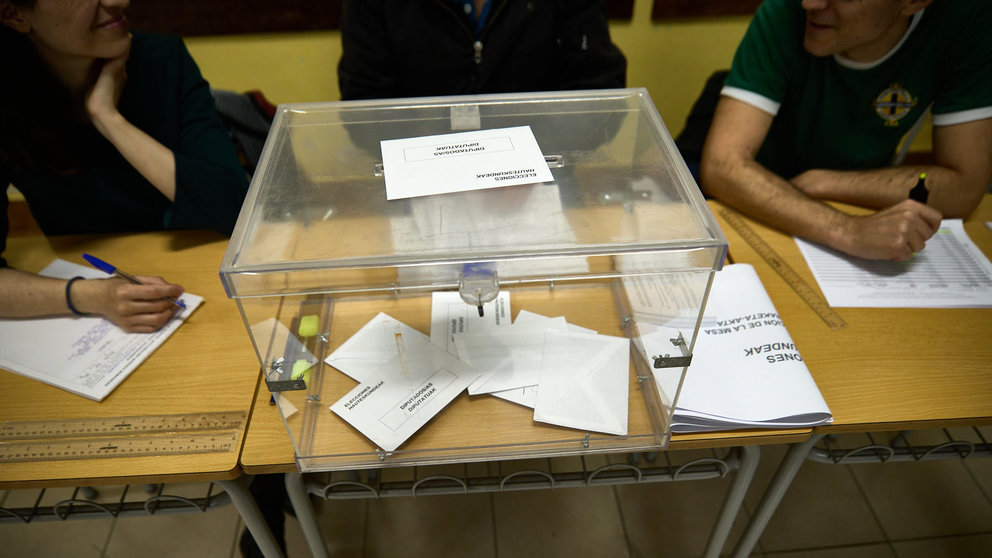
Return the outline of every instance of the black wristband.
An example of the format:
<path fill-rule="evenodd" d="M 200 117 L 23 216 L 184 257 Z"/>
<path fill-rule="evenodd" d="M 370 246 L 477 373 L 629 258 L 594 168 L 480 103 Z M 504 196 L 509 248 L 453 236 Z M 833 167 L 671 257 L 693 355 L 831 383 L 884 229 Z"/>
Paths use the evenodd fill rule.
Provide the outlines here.
<path fill-rule="evenodd" d="M 67 281 L 65 288 L 65 297 L 66 305 L 69 311 L 73 314 L 77 316 L 88 316 L 89 314 L 78 311 L 73 305 L 71 299 L 70 291 L 73 284 L 76 280 L 85 279 L 81 276 L 75 276 Z"/>

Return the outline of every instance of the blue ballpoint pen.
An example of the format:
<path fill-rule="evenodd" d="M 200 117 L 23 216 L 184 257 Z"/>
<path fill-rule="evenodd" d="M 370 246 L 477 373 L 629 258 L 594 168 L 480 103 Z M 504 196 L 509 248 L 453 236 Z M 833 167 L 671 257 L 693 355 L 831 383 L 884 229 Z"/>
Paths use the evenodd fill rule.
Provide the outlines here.
<path fill-rule="evenodd" d="M 91 255 L 83 253 L 82 256 L 85 260 L 98 269 L 112 275 L 117 275 L 135 284 L 145 284 L 135 277 L 104 261 Z M 183 301 L 169 297 L 166 297 L 177 306 L 184 309 L 187 308 Z"/>

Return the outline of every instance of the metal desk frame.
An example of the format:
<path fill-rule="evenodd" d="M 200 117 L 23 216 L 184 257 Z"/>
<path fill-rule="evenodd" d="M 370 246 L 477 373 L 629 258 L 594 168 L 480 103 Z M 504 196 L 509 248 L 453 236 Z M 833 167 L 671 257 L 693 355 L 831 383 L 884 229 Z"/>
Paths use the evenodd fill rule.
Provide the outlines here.
<path fill-rule="evenodd" d="M 713 457 L 696 459 L 682 464 L 673 464 L 668 453 L 647 454 L 647 465 L 641 466 L 638 461 L 610 464 L 590 469 L 582 457 L 582 470 L 570 471 L 552 471 L 551 459 L 546 460 L 546 468 L 518 470 L 505 474 L 500 470 L 494 475 L 470 475 L 466 464 L 464 475 L 430 475 L 415 480 L 384 482 L 378 474 L 364 481 L 354 477 L 345 479 L 320 479 L 327 473 L 285 473 L 287 491 L 313 557 L 326 558 L 329 554 L 308 495 L 314 495 L 328 500 L 337 499 L 375 498 L 445 494 L 494 492 L 683 481 L 726 477 L 732 470 L 736 474 L 719 513 L 704 554 L 708 558 L 719 556 L 742 504 L 760 458 L 760 446 L 752 445 L 730 448 L 722 458 L 712 449 Z M 655 465 L 653 456 L 662 456 L 664 463 Z M 502 462 L 495 462 L 499 470 Z"/>

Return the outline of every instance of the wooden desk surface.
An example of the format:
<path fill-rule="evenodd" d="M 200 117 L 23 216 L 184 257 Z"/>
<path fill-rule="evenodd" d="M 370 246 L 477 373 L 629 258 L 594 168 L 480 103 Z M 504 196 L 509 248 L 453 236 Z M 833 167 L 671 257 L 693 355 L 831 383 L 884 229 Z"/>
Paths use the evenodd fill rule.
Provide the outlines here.
<path fill-rule="evenodd" d="M 944 427 L 959 425 L 992 424 L 992 309 L 835 308 L 848 325 L 836 330 L 829 328 L 786 283 L 724 219 L 725 206 L 711 200 L 711 206 L 728 239 L 731 261 L 753 264 L 807 364 L 834 416 L 834 424 L 817 428 L 817 432 L 864 431 Z M 746 219 L 747 223 L 815 290 L 820 291 L 792 237 Z M 992 232 L 983 223 L 992 220 L 992 196 L 986 195 L 978 209 L 965 223 L 966 232 L 987 256 L 992 256 Z"/>
<path fill-rule="evenodd" d="M 217 273 L 228 240 L 217 233 L 199 232 L 145 233 L 118 237 L 25 237 L 8 239 L 7 259 L 12 267 L 37 272 L 57 256 L 82 264 L 81 252 L 93 253 L 129 271 L 146 275 L 160 275 L 205 298 L 200 308 L 108 397 L 99 403 L 6 371 L 0 371 L 0 421 L 127 416 L 219 411 L 250 411 L 260 374 L 257 360 L 236 305 L 225 293 Z M 235 478 L 239 473 L 240 446 L 235 451 L 171 456 L 117 458 L 0 464 L 0 488 L 135 482 L 172 482 Z"/>
<path fill-rule="evenodd" d="M 269 394 L 264 385 L 259 389 L 241 457 L 241 466 L 247 474 L 281 473 L 297 471 L 292 443 L 278 411 L 275 406 L 269 404 Z M 682 450 L 706 448 L 720 448 L 759 444 L 781 444 L 805 441 L 811 434 L 811 429 L 793 429 L 791 430 L 750 430 L 674 435 L 669 445 L 669 450 Z"/>
<path fill-rule="evenodd" d="M 488 459 L 520 458 L 549 453 L 620 452 L 639 450 L 654 442 L 646 434 L 653 432 L 649 423 L 642 390 L 646 388 L 631 377 L 628 423 L 629 440 L 620 442 L 595 435 L 587 451 L 581 444 L 583 432 L 534 422 L 532 410 L 485 396 L 472 397 L 462 394 L 400 448 L 404 451 L 443 456 L 452 461 Z M 354 381 L 327 367 L 320 382 L 320 402 L 307 401 L 305 392 L 284 392 L 287 398 L 301 411 L 286 420 L 298 442 L 305 437 L 304 430 L 315 433 L 306 454 L 313 456 L 342 456 L 340 460 L 321 459 L 337 468 L 375 465 L 373 444 L 326 408 L 354 387 Z M 544 315 L 565 315 L 568 321 L 610 335 L 623 335 L 608 284 L 600 286 L 560 287 L 551 292 L 541 289 L 512 290 L 511 306 L 515 312 L 525 309 Z M 244 471 L 253 474 L 296 470 L 290 438 L 276 408 L 268 404 L 269 397 L 264 387 L 259 389 L 241 461 Z M 423 332 L 429 331 L 430 296 L 395 299 L 391 297 L 376 300 L 339 301 L 335 305 L 329 345 L 335 347 L 347 339 L 378 312 L 384 312 Z M 678 437 L 672 444 L 673 448 L 725 447 L 759 443 L 780 443 L 804 440 L 811 434 L 811 429 L 782 431 L 757 431 L 703 434 Z M 311 416 L 302 411 L 305 406 L 313 407 Z M 361 455 L 373 455 L 371 461 Z"/>

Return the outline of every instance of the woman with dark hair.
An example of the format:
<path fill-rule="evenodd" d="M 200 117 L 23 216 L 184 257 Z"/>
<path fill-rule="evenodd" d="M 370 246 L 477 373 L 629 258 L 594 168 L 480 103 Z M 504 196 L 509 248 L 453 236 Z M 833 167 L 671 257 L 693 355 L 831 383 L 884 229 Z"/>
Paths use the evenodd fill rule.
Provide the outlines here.
<path fill-rule="evenodd" d="M 179 38 L 129 32 L 124 11 L 130 0 L 0 0 L 0 50 L 3 54 L 0 117 L 0 256 L 6 246 L 8 182 L 21 191 L 44 234 L 120 233 L 172 229 L 214 229 L 230 235 L 247 189 L 247 178 L 217 113 L 208 85 Z M 175 308 L 169 299 L 181 295 L 183 287 L 145 276 L 142 286 L 118 278 L 68 282 L 9 269 L 0 257 L 0 317 L 31 317 L 77 313 L 101 314 L 128 331 L 156 331 L 170 319 Z"/>

